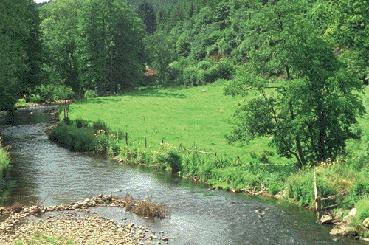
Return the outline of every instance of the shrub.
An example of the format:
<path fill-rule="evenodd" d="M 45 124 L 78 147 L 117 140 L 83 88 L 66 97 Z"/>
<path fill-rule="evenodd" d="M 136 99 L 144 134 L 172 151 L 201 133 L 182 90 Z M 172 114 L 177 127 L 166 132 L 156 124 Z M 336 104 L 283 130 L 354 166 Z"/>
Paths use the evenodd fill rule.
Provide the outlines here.
<path fill-rule="evenodd" d="M 10 164 L 10 160 L 8 152 L 5 149 L 1 148 L 1 141 L 0 144 L 0 180 L 4 174 L 4 173 L 8 168 Z"/>
<path fill-rule="evenodd" d="M 357 209 L 357 213 L 353 220 L 353 223 L 357 225 L 359 225 L 367 218 L 369 218 L 369 197 L 366 197 L 360 200 L 355 203 L 355 208 Z"/>
<path fill-rule="evenodd" d="M 93 90 L 86 90 L 84 94 L 84 98 L 87 99 L 94 98 L 98 96 L 96 92 Z"/>
<path fill-rule="evenodd" d="M 75 124 L 77 128 L 87 128 L 89 126 L 89 122 L 85 120 L 81 119 L 77 119 L 76 121 L 75 119 Z"/>
<path fill-rule="evenodd" d="M 38 103 L 42 103 L 46 102 L 47 103 L 54 102 L 60 100 L 67 99 L 71 99 L 74 94 L 74 93 L 71 88 L 61 84 L 43 84 L 41 85 L 36 87 L 31 95 L 29 99 L 32 102 Z"/>
<path fill-rule="evenodd" d="M 131 211 L 136 214 L 143 217 L 152 218 L 158 218 L 162 219 L 166 217 L 167 213 L 167 207 L 163 204 L 154 202 L 149 199 L 146 199 L 141 201 L 137 201 L 129 194 L 125 196 L 124 201 L 126 211 Z"/>
<path fill-rule="evenodd" d="M 232 77 L 234 72 L 234 68 L 232 64 L 230 62 L 223 60 L 218 63 L 217 63 L 205 71 L 204 77 L 206 83 L 212 83 L 218 80 L 219 79 L 230 80 Z"/>
<path fill-rule="evenodd" d="M 63 146 L 64 146 L 73 151 L 86 152 L 90 152 L 95 150 L 96 140 L 93 129 L 88 127 L 86 128 L 78 128 L 74 125 L 68 125 L 64 123 L 60 123 L 57 127 L 53 129 L 49 135 L 50 140 L 54 141 Z"/>
<path fill-rule="evenodd" d="M 313 171 L 311 170 L 302 170 L 297 173 L 290 176 L 287 180 L 286 184 L 288 195 L 288 197 L 298 202 L 299 202 L 300 205 L 305 206 L 311 206 L 312 202 L 314 198 L 313 187 Z"/>
<path fill-rule="evenodd" d="M 103 130 L 102 131 L 108 132 L 108 130 L 107 126 L 104 122 L 99 120 L 99 121 L 93 123 L 93 126 L 92 126 L 95 131 L 95 132 Z"/>
<path fill-rule="evenodd" d="M 153 161 L 159 165 L 163 170 L 170 168 L 173 174 L 180 172 L 182 169 L 182 161 L 181 157 L 178 152 L 174 149 L 170 148 L 167 146 L 162 146 L 161 150 L 155 154 L 154 159 Z"/>

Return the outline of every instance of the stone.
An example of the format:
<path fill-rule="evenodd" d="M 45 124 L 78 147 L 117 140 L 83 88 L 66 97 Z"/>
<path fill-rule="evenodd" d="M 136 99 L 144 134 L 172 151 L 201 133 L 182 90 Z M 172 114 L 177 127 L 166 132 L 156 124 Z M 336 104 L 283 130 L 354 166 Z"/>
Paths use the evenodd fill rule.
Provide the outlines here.
<path fill-rule="evenodd" d="M 356 216 L 357 210 L 358 209 L 354 208 L 350 210 L 349 215 L 353 217 Z"/>
<path fill-rule="evenodd" d="M 166 237 L 162 237 L 161 240 L 167 242 L 169 239 Z"/>
<path fill-rule="evenodd" d="M 330 232 L 330 235 L 335 236 L 339 236 L 354 237 L 358 235 L 358 234 L 354 227 L 353 227 L 346 225 L 335 226 Z"/>
<path fill-rule="evenodd" d="M 365 228 L 369 229 L 369 218 L 366 218 L 363 222 L 362 224 Z"/>
<path fill-rule="evenodd" d="M 327 214 L 326 215 L 322 215 L 322 217 L 320 219 L 320 223 L 324 225 L 325 224 L 332 224 L 333 220 L 333 217 L 331 215 Z"/>

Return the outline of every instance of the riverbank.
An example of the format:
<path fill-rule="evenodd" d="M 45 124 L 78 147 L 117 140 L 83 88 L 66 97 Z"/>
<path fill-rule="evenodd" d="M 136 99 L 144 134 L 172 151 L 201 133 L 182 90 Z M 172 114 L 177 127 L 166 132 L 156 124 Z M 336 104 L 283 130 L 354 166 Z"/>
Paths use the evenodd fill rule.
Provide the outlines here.
<path fill-rule="evenodd" d="M 152 244 L 167 243 L 169 239 L 162 234 L 156 234 L 145 227 L 141 227 L 134 224 L 120 224 L 102 217 L 96 215 L 89 209 L 93 207 L 103 207 L 107 208 L 116 207 L 123 208 L 127 211 L 132 210 L 132 206 L 139 207 L 143 201 L 132 202 L 133 199 L 127 197 L 123 198 L 101 195 L 84 200 L 84 201 L 48 207 L 37 206 L 25 207 L 16 206 L 5 208 L 0 208 L 0 212 L 9 216 L 4 221 L 0 223 L 0 240 L 1 244 L 41 244 L 54 242 L 64 244 L 137 244 L 148 243 Z M 151 205 L 160 205 L 152 203 Z"/>
<path fill-rule="evenodd" d="M 74 151 L 89 151 L 108 156 L 121 163 L 166 171 L 197 182 L 206 183 L 212 187 L 255 195 L 261 195 L 284 199 L 301 206 L 313 209 L 315 205 L 314 180 L 314 168 L 308 167 L 298 170 L 291 161 L 278 156 L 273 148 L 268 145 L 266 138 L 242 147 L 229 145 L 224 141 L 224 135 L 215 140 L 214 133 L 225 129 L 207 128 L 207 124 L 224 126 L 229 112 L 217 118 L 211 115 L 231 105 L 229 101 L 222 101 L 221 86 L 215 85 L 189 89 L 145 90 L 119 97 L 98 98 L 79 102 L 71 105 L 70 115 L 71 119 L 61 123 L 50 133 L 50 139 Z M 348 142 L 348 154 L 334 162 L 319 163 L 316 167 L 318 197 L 321 202 L 321 213 L 332 217 L 331 222 L 340 225 L 351 210 L 355 208 L 365 215 L 353 221 L 344 224 L 355 229 L 355 237 L 368 236 L 367 231 L 363 224 L 369 205 L 360 205 L 360 202 L 367 202 L 365 196 L 369 194 L 368 166 L 365 162 L 368 149 L 364 149 L 368 139 L 369 131 L 367 124 L 368 116 L 364 115 L 359 124 L 364 137 Z M 149 137 L 141 136 L 159 134 L 164 138 L 158 143 L 154 145 Z M 198 110 L 193 114 L 188 110 L 194 102 Z M 188 141 L 202 142 L 203 148 L 194 143 L 190 147 Z M 222 105 L 213 102 L 213 97 L 220 97 Z M 230 154 L 223 153 L 219 150 L 223 144 Z M 163 103 L 172 104 L 164 111 L 158 107 L 167 106 Z M 157 120 L 150 126 L 147 122 L 153 119 Z M 203 131 L 192 129 L 201 125 Z M 180 117 L 176 117 L 179 111 L 184 114 Z M 239 153 L 239 149 L 244 149 L 244 153 Z M 213 149 L 211 142 L 216 142 Z M 368 106 L 368 99 L 364 100 Z"/>

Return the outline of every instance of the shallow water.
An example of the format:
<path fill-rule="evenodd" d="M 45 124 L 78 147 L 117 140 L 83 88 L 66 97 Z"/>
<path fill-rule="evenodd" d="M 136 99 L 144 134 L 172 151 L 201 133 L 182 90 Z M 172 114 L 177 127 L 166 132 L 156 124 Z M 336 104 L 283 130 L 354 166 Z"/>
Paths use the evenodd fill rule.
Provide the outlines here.
<path fill-rule="evenodd" d="M 155 201 L 163 202 L 168 205 L 170 216 L 163 220 L 146 220 L 131 214 L 124 213 L 121 209 L 111 208 L 95 208 L 94 211 L 120 222 L 124 219 L 128 222 L 132 222 L 149 227 L 156 231 L 164 231 L 173 244 L 361 244 L 361 242 L 352 240 L 344 240 L 334 241 L 329 235 L 329 227 L 319 225 L 315 223 L 315 215 L 305 210 L 272 201 L 219 191 L 209 191 L 206 187 L 163 174 L 149 172 L 141 169 L 118 165 L 108 160 L 100 159 L 84 154 L 71 152 L 50 142 L 45 133 L 50 117 L 44 110 L 38 110 L 28 111 L 24 110 L 17 112 L 9 118 L 2 117 L 3 124 L 10 124 L 1 127 L 1 133 L 12 147 L 11 152 L 14 164 L 9 176 L 17 182 L 9 190 L 8 204 L 16 202 L 23 204 L 40 203 L 47 205 L 53 205 L 80 200 L 100 194 L 110 194 L 123 196 L 129 193 L 138 198 L 150 197 Z"/>

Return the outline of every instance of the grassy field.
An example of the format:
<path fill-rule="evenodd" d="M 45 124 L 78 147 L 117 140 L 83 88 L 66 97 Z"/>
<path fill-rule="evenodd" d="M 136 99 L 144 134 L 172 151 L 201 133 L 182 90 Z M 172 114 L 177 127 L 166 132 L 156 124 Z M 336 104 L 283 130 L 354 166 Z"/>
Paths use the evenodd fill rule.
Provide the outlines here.
<path fill-rule="evenodd" d="M 259 155 L 267 152 L 274 161 L 287 161 L 277 156 L 274 149 L 268 145 L 268 139 L 259 139 L 251 142 L 247 146 L 233 145 L 228 144 L 225 136 L 231 133 L 232 129 L 231 118 L 241 98 L 234 98 L 224 95 L 224 86 L 221 82 L 211 85 L 186 89 L 182 88 L 164 89 L 145 89 L 129 93 L 123 96 L 113 97 L 96 98 L 78 102 L 71 105 L 70 114 L 71 119 L 82 119 L 92 121 L 104 121 L 111 130 L 128 132 L 129 144 L 139 148 L 143 148 L 146 136 L 149 149 L 154 150 L 158 149 L 162 140 L 167 143 L 176 146 L 182 145 L 189 148 L 197 147 L 203 151 L 226 155 L 231 158 L 240 157 L 243 162 L 251 161 L 250 152 Z"/>

